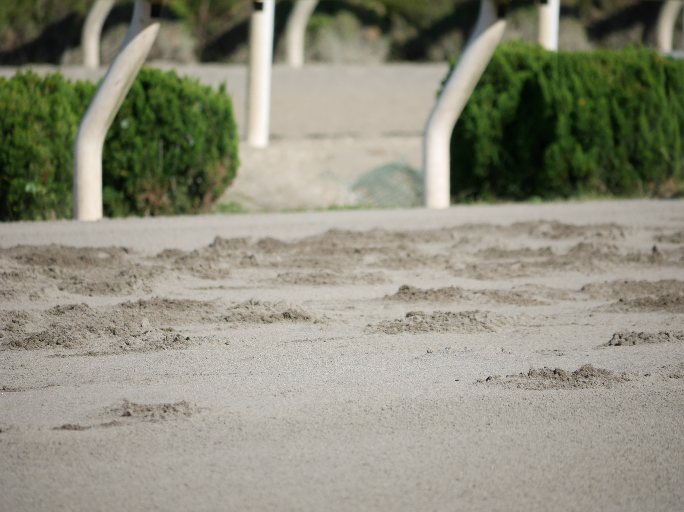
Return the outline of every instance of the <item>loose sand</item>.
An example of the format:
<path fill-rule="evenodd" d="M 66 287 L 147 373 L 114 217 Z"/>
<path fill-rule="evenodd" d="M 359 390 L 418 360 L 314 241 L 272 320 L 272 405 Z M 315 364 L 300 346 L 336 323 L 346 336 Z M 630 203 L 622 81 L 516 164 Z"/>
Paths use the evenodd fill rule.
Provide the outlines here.
<path fill-rule="evenodd" d="M 458 207 L 436 213 L 422 210 L 332 212 L 112 220 L 89 224 L 69 222 L 0 224 L 0 510 L 450 510 L 684 510 L 684 201 L 616 201 L 612 202 Z"/>

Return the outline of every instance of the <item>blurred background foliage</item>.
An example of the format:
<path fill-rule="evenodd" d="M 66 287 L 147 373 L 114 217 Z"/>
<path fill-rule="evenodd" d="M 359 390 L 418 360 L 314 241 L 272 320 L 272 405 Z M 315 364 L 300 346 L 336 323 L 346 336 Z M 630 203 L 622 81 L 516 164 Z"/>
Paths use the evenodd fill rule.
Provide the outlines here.
<path fill-rule="evenodd" d="M 477 15 L 479 0 L 321 0 L 307 30 L 307 57 L 310 61 L 359 63 L 394 61 L 443 61 L 460 53 Z M 245 62 L 247 58 L 248 19 L 252 2 L 245 0 L 168 0 L 164 9 L 162 30 L 150 56 L 150 60 L 163 60 L 185 63 L 200 61 Z M 26 0 L 22 2 L 0 1 L 0 65 L 19 65 L 27 63 L 75 64 L 81 63 L 80 36 L 84 19 L 92 0 Z M 565 50 L 620 49 L 630 45 L 652 47 L 656 44 L 654 30 L 661 2 L 646 0 L 566 0 L 562 2 L 560 47 Z M 123 39 L 132 11 L 132 0 L 120 0 L 108 18 L 103 31 L 102 51 L 104 64 L 110 62 Z M 518 0 L 513 3 L 505 38 L 535 41 L 537 34 L 537 14 L 534 0 Z M 276 61 L 283 59 L 282 36 L 293 0 L 279 0 L 276 9 Z M 679 23 L 675 35 L 675 47 L 681 47 L 682 35 Z"/>
<path fill-rule="evenodd" d="M 103 158 L 103 203 L 105 216 L 189 214 L 209 211 L 234 178 L 239 165 L 237 128 L 230 98 L 223 87 L 216 91 L 193 80 L 155 69 L 143 68 L 135 80 L 106 137 Z M 79 124 L 99 85 L 91 82 L 70 82 L 58 73 L 40 76 L 30 70 L 25 74 L 20 72 L 10 79 L 0 78 L 0 171 L 0 221 L 69 218 L 73 215 L 73 149 Z"/>
<path fill-rule="evenodd" d="M 684 189 L 684 101 L 684 61 L 661 56 L 654 51 L 643 48 L 631 48 L 620 51 L 602 49 L 591 52 L 549 52 L 536 45 L 512 41 L 499 46 L 459 119 L 452 134 L 451 155 L 451 193 L 458 201 L 485 200 L 557 199 L 575 197 L 680 197 Z"/>

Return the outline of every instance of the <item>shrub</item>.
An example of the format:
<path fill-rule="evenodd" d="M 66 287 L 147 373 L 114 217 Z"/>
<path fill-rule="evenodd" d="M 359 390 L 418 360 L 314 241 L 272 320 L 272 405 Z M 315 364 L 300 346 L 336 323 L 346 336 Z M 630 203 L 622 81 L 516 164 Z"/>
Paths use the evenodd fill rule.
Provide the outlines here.
<path fill-rule="evenodd" d="M 604 50 L 588 53 L 555 53 L 521 43 L 508 43 L 497 50 L 456 125 L 451 139 L 451 159 L 452 195 L 459 197 L 521 199 L 537 196 L 544 198 L 564 198 L 581 195 L 606 195 L 629 196 L 652 193 L 668 181 L 680 182 L 683 177 L 684 156 L 681 137 L 684 132 L 684 64 L 644 49 L 629 49 L 619 52 Z"/>
<path fill-rule="evenodd" d="M 37 219 L 69 216 L 73 209 L 72 183 L 73 179 L 73 145 L 79 120 L 75 112 L 81 103 L 73 87 L 59 75 L 51 75 L 42 79 L 32 72 L 9 80 L 0 79 L 0 139 L 0 220 Z"/>
<path fill-rule="evenodd" d="M 232 181 L 238 165 L 238 136 L 230 99 L 223 88 L 217 93 L 193 80 L 179 78 L 173 73 L 144 68 L 136 79 L 106 137 L 103 156 L 103 199 L 105 216 L 179 214 L 206 211 Z M 0 220 L 60 218 L 71 217 L 73 210 L 73 147 L 79 123 L 96 91 L 96 85 L 85 82 L 70 83 L 57 74 L 41 78 L 31 72 L 17 75 L 9 80 L 0 79 L 0 111 L 7 113 L 0 120 Z"/>

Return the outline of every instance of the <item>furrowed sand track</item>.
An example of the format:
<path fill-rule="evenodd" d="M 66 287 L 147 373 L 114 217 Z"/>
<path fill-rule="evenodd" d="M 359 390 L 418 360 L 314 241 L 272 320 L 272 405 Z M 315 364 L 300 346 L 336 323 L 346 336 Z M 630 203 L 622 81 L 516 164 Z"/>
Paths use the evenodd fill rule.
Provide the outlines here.
<path fill-rule="evenodd" d="M 564 508 L 590 510 L 678 510 L 684 506 L 684 405 L 684 201 L 613 201 L 599 202 L 455 207 L 446 211 L 390 210 L 110 220 L 87 225 L 70 222 L 0 224 L 0 510 L 99 510 L 294 509 L 491 510 Z"/>

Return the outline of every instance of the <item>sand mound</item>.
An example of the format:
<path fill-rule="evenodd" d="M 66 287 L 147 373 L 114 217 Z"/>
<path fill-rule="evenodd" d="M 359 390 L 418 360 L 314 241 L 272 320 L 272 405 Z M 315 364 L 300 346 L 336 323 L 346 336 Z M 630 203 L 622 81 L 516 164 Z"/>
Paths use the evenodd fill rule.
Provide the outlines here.
<path fill-rule="evenodd" d="M 497 235 L 511 238 L 525 236 L 530 236 L 534 238 L 553 240 L 565 240 L 578 239 L 589 240 L 593 239 L 606 240 L 619 240 L 625 238 L 626 228 L 613 223 L 601 224 L 575 225 L 562 223 L 557 221 L 529 221 L 527 222 L 517 222 L 510 225 L 474 224 L 469 224 L 459 227 L 459 231 L 480 234 Z"/>
<path fill-rule="evenodd" d="M 684 231 L 680 231 L 664 235 L 659 235 L 653 238 L 655 241 L 660 243 L 677 244 L 684 244 Z"/>
<path fill-rule="evenodd" d="M 57 348 L 86 348 L 95 353 L 108 353 L 124 351 L 151 351 L 182 348 L 189 346 L 191 340 L 189 336 L 176 332 L 173 326 L 184 327 L 190 324 L 216 321 L 218 309 L 216 302 L 156 298 L 123 303 L 113 307 L 91 308 L 85 304 L 62 305 L 45 311 L 13 311 L 0 313 L 0 348 L 34 350 Z"/>
<path fill-rule="evenodd" d="M 151 293 L 153 288 L 150 284 L 151 280 L 161 275 L 163 271 L 158 268 L 146 268 L 138 266 L 131 268 L 102 270 L 98 272 L 90 272 L 86 275 L 76 275 L 64 276 L 61 282 L 58 286 L 58 290 L 78 295 L 91 296 L 124 296 L 136 293 Z"/>
<path fill-rule="evenodd" d="M 80 269 L 95 267 L 107 267 L 122 261 L 131 251 L 125 248 L 114 247 L 104 248 L 78 248 L 59 245 L 50 245 L 48 246 L 18 246 L 8 249 L 0 249 L 0 255 L 11 258 L 24 265 L 44 267 L 64 267 Z"/>
<path fill-rule="evenodd" d="M 499 248 L 500 247 L 490 247 L 477 252 L 477 257 L 478 256 L 486 260 L 501 259 L 528 259 L 551 258 L 555 256 L 555 253 L 552 248 L 548 247 L 538 249 L 524 248 L 512 250 Z"/>
<path fill-rule="evenodd" d="M 608 346 L 631 346 L 643 344 L 669 343 L 674 342 L 684 342 L 684 331 L 667 331 L 655 333 L 638 332 L 630 331 L 621 331 L 614 334 L 612 338 L 608 343 Z"/>
<path fill-rule="evenodd" d="M 624 373 L 616 373 L 587 364 L 572 372 L 557 368 L 530 369 L 527 373 L 521 373 L 517 375 L 509 375 L 504 378 L 494 375 L 478 382 L 532 390 L 561 389 L 583 389 L 597 387 L 610 387 L 615 384 L 632 380 Z"/>
<path fill-rule="evenodd" d="M 224 316 L 224 320 L 231 323 L 250 324 L 269 324 L 281 322 L 315 322 L 315 317 L 303 309 L 297 306 L 284 301 L 274 303 L 253 299 L 249 300 L 230 308 Z"/>
<path fill-rule="evenodd" d="M 121 310 L 135 314 L 143 315 L 152 322 L 171 323 L 182 318 L 183 323 L 190 322 L 210 321 L 212 318 L 206 318 L 218 310 L 217 302 L 211 301 L 210 302 L 185 299 L 171 299 L 160 297 L 156 297 L 149 300 L 145 300 L 141 299 L 134 302 L 126 302 L 120 305 Z"/>
<path fill-rule="evenodd" d="M 172 270 L 178 271 L 204 279 L 222 279 L 230 276 L 231 271 L 231 267 L 237 264 L 235 258 L 231 258 L 222 253 L 226 252 L 221 250 L 220 251 L 221 243 L 215 242 L 207 247 L 187 253 L 179 250 L 164 250 L 153 259 L 156 262 L 167 266 Z"/>
<path fill-rule="evenodd" d="M 528 234 L 534 237 L 556 240 L 571 239 L 575 238 L 592 239 L 616 240 L 625 238 L 625 228 L 613 223 L 605 224 L 583 225 L 575 225 L 565 224 L 557 221 L 547 222 L 543 222 L 520 223 L 519 226 L 529 226 Z"/>
<path fill-rule="evenodd" d="M 407 285 L 402 285 L 394 295 L 384 297 L 387 300 L 409 303 L 422 302 L 445 302 L 482 300 L 505 304 L 520 305 L 540 305 L 544 303 L 530 296 L 526 292 L 507 290 L 467 290 L 457 287 L 448 287 L 437 289 L 423 289 Z"/>
<path fill-rule="evenodd" d="M 627 261 L 628 255 L 623 253 L 617 246 L 611 244 L 587 242 L 580 242 L 565 253 L 558 253 L 550 248 L 537 249 L 525 248 L 510 250 L 497 247 L 486 248 L 476 254 L 477 263 L 469 264 L 455 274 L 482 280 L 525 277 L 547 274 L 553 272 L 581 272 L 587 274 L 602 273 L 612 269 L 617 265 Z"/>
<path fill-rule="evenodd" d="M 630 281 L 626 280 L 601 283 L 593 283 L 583 286 L 579 291 L 594 298 L 617 299 L 632 299 L 647 296 L 658 296 L 668 294 L 684 294 L 684 282 L 677 280 L 662 280 L 654 282 L 648 281 Z"/>
<path fill-rule="evenodd" d="M 466 298 L 467 294 L 466 291 L 458 287 L 449 287 L 437 289 L 423 289 L 407 285 L 402 285 L 394 295 L 386 296 L 385 299 L 394 301 L 410 303 L 423 301 L 432 302 L 447 302 Z"/>
<path fill-rule="evenodd" d="M 152 289 L 151 284 L 164 273 L 163 267 L 137 263 L 126 251 L 114 248 L 104 249 L 75 248 L 56 246 L 54 254 L 40 247 L 35 254 L 23 248 L 21 253 L 9 259 L 0 257 L 0 265 L 13 267 L 0 273 L 0 284 L 4 295 L 11 298 L 23 295 L 35 300 L 45 296 L 47 290 L 56 290 L 78 295 L 95 296 L 123 296 L 135 293 L 150 293 Z M 5 250 L 5 256 L 15 249 Z"/>
<path fill-rule="evenodd" d="M 658 252 L 630 253 L 618 243 L 625 236 L 623 228 L 613 224 L 572 226 L 554 222 L 527 222 L 506 226 L 476 224 L 440 229 L 393 231 L 381 229 L 362 231 L 332 229 L 321 234 L 292 241 L 285 241 L 270 237 L 258 239 L 216 237 L 211 245 L 189 252 L 169 248 L 152 257 L 145 257 L 124 248 L 80 248 L 57 245 L 37 247 L 18 246 L 0 251 L 0 301 L 35 300 L 54 300 L 66 294 L 92 296 L 124 296 L 150 294 L 168 277 L 181 274 L 208 280 L 227 279 L 246 269 L 277 269 L 277 278 L 268 275 L 271 284 L 320 286 L 354 284 L 377 284 L 391 281 L 387 274 L 414 270 L 420 272 L 434 270 L 446 275 L 464 276 L 483 280 L 516 278 L 563 272 L 599 273 L 613 270 L 620 265 L 676 264 L 682 258 L 674 253 Z M 484 299 L 506 304 L 527 305 L 538 304 L 528 294 L 504 290 L 475 292 L 442 289 L 421 300 L 438 301 Z M 549 241 L 548 247 L 530 247 L 531 238 L 542 238 Z M 577 238 L 577 243 L 570 249 L 554 242 Z"/>
<path fill-rule="evenodd" d="M 243 238 L 230 240 L 217 238 L 211 246 L 196 252 L 198 258 L 218 258 L 222 261 L 242 266 L 299 269 L 306 268 L 318 269 L 336 273 L 346 269 L 352 269 L 381 267 L 394 269 L 422 267 L 433 265 L 445 265 L 449 259 L 442 255 L 426 255 L 416 246 L 423 243 L 430 244 L 449 242 L 453 243 L 456 238 L 452 230 L 435 230 L 424 232 L 392 232 L 379 229 L 363 232 L 333 229 L 322 234 L 291 242 L 287 242 L 270 237 L 261 239 L 253 243 Z M 164 255 L 160 254 L 158 258 L 163 257 L 169 258 L 168 254 Z"/>
<path fill-rule="evenodd" d="M 352 284 L 381 284 L 388 281 L 388 277 L 382 272 L 358 273 L 341 273 L 329 271 L 315 271 L 310 273 L 300 272 L 289 272 L 278 274 L 276 281 L 280 284 L 300 285 L 311 286 L 330 286 Z"/>
<path fill-rule="evenodd" d="M 87 332 L 78 327 L 70 328 L 63 326 L 55 326 L 55 327 L 17 339 L 9 339 L 7 346 L 13 349 L 17 349 L 36 350 L 61 347 L 64 348 L 76 348 L 83 345 L 87 339 Z"/>
<path fill-rule="evenodd" d="M 388 321 L 384 321 L 374 326 L 369 326 L 372 332 L 379 332 L 389 334 L 434 332 L 459 332 L 463 333 L 486 332 L 493 332 L 508 323 L 505 317 L 488 312 L 482 312 L 477 310 L 462 312 L 445 312 L 437 311 L 430 314 L 420 311 L 415 311 L 407 313 L 404 318 Z"/>
<path fill-rule="evenodd" d="M 684 313 L 684 294 L 677 294 L 671 293 L 655 297 L 650 296 L 646 297 L 641 297 L 630 300 L 621 299 L 609 307 L 609 311 L 630 312 L 657 312 Z"/>
<path fill-rule="evenodd" d="M 477 253 L 477 263 L 467 265 L 455 274 L 482 280 L 525 277 L 561 272 L 578 272 L 587 275 L 605 273 L 626 265 L 657 265 L 678 266 L 682 259 L 682 255 L 676 252 L 662 252 L 655 245 L 648 251 L 629 251 L 624 247 L 598 239 L 579 242 L 564 253 L 552 248 L 534 249 L 530 248 L 510 249 L 503 249 L 497 246 L 483 249 Z"/>
<path fill-rule="evenodd" d="M 73 424 L 65 424 L 58 427 L 56 427 L 52 430 L 61 431 L 83 431 L 88 430 L 93 427 L 88 426 L 84 426 Z"/>
<path fill-rule="evenodd" d="M 129 420 L 155 422 L 185 418 L 189 418 L 199 411 L 198 409 L 187 402 L 183 401 L 176 403 L 148 404 L 138 404 L 124 400 L 122 404 L 113 407 L 107 410 L 107 415 L 122 419 Z"/>

